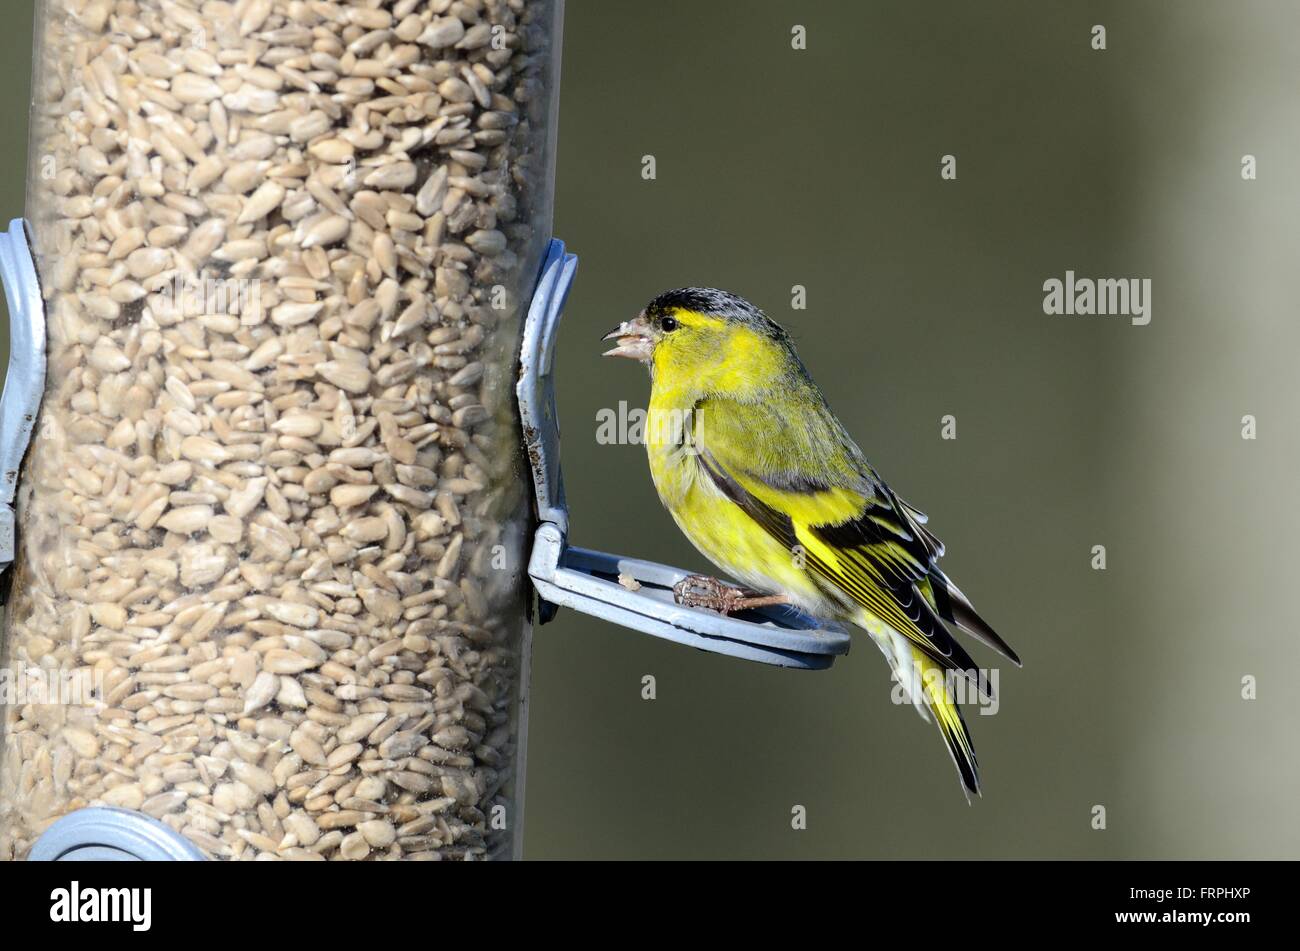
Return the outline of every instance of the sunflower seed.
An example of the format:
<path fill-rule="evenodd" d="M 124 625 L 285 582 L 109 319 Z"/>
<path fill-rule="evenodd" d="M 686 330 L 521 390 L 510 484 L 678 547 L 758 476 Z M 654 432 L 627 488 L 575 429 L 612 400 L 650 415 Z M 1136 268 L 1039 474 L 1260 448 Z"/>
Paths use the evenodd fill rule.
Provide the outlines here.
<path fill-rule="evenodd" d="M 517 495 L 514 434 L 493 422 L 507 393 L 517 314 L 492 309 L 493 285 L 525 289 L 536 268 L 531 213 L 543 184 L 545 131 L 532 113 L 546 93 L 547 53 L 531 39 L 549 20 L 546 0 L 305 4 L 292 0 L 143 4 L 135 0 L 57 0 L 39 24 L 47 66 L 34 89 L 34 148 L 53 157 L 57 176 L 34 190 L 35 245 L 51 328 L 41 438 L 33 444 L 19 507 L 20 526 L 60 525 L 60 532 L 22 531 L 4 649 L 15 661 L 104 681 L 97 706 L 5 706 L 0 755 L 0 859 L 22 857 L 52 817 L 91 802 L 120 806 L 166 820 L 214 858 L 469 858 L 508 846 L 510 833 L 488 827 L 487 816 L 512 793 L 523 627 L 514 575 L 496 577 L 484 552 L 503 544 L 523 559 L 509 515 Z"/>

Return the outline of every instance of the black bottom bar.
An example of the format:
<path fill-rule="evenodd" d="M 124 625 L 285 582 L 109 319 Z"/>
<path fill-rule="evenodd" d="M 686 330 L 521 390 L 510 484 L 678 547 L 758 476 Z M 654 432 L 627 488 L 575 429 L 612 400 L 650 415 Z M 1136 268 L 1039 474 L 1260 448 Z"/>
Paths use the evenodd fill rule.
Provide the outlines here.
<path fill-rule="evenodd" d="M 1012 937 L 1079 937 L 1102 933 L 1143 938 L 1210 936 L 1218 943 L 1235 940 L 1262 926 L 1284 926 L 1291 918 L 1293 865 L 1282 863 L 840 862 L 836 863 L 628 863 L 624 864 L 532 863 L 464 868 L 430 864 L 145 863 L 11 863 L 0 866 L 5 919 L 11 935 L 109 932 L 128 940 L 215 936 L 232 927 L 233 905 L 257 909 L 259 943 L 281 935 L 310 940 L 313 930 L 334 947 L 353 935 L 379 946 L 386 931 L 403 944 L 452 929 L 466 941 L 478 927 L 500 943 L 503 918 L 527 938 L 606 929 L 611 914 L 636 931 L 701 935 L 722 928 L 730 939 L 755 932 L 768 940 L 793 928 L 796 937 L 847 929 L 867 943 L 890 935 L 975 944 Z"/>

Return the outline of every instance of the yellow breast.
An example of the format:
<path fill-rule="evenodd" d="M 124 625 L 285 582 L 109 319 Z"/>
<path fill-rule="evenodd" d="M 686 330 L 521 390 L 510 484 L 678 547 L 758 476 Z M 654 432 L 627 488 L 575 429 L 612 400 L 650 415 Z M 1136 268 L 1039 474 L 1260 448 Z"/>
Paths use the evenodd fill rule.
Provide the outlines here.
<path fill-rule="evenodd" d="M 728 577 L 758 591 L 788 594 L 807 610 L 826 610 L 826 600 L 804 567 L 802 558 L 779 543 L 715 486 L 699 462 L 700 452 L 707 447 L 707 427 L 689 406 L 674 402 L 672 391 L 657 391 L 653 394 L 647 419 L 645 440 L 651 472 L 659 497 L 689 541 Z"/>

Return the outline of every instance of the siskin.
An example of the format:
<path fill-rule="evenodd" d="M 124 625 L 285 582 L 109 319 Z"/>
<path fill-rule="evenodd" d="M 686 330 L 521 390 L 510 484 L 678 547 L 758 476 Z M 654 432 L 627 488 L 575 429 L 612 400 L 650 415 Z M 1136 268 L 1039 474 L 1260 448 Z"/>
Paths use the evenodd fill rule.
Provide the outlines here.
<path fill-rule="evenodd" d="M 945 548 L 925 526 L 926 516 L 896 495 L 874 470 L 827 405 L 783 329 L 746 300 L 715 288 L 682 288 L 659 295 L 637 317 L 604 336 L 618 345 L 604 355 L 630 358 L 649 365 L 653 387 L 645 429 L 651 475 L 661 500 L 686 536 L 711 561 L 749 591 L 695 575 L 677 588 L 678 600 L 727 612 L 786 602 L 814 615 L 865 629 L 888 659 L 894 675 L 924 719 L 932 713 L 968 793 L 979 794 L 978 767 L 970 735 L 955 698 L 957 678 L 967 679 L 987 697 L 991 687 L 944 622 L 952 624 L 1019 664 L 1019 657 L 979 615 L 937 564 Z"/>

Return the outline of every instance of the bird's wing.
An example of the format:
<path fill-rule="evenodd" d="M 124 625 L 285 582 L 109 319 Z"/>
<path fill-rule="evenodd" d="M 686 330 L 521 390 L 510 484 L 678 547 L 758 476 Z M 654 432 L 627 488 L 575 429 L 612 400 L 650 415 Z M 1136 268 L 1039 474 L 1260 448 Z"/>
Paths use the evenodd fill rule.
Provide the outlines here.
<path fill-rule="evenodd" d="M 974 660 L 946 628 L 939 613 L 954 602 L 970 607 L 935 565 L 944 550 L 940 541 L 924 527 L 925 516 L 899 499 L 875 473 L 824 404 L 803 402 L 798 411 L 783 412 L 786 400 L 759 408 L 713 398 L 700 404 L 698 461 L 712 483 L 760 526 L 790 550 L 801 549 L 805 566 L 825 591 L 864 608 L 916 645 L 925 655 L 946 669 L 961 671 L 978 680 Z M 995 633 L 992 647 L 1004 647 Z"/>

